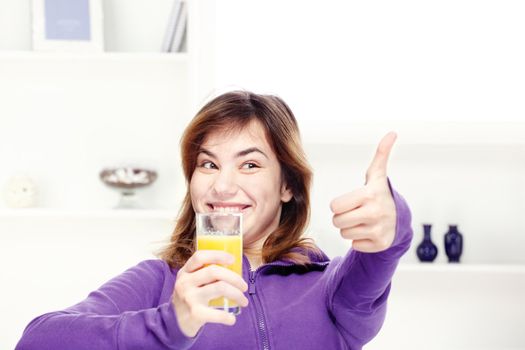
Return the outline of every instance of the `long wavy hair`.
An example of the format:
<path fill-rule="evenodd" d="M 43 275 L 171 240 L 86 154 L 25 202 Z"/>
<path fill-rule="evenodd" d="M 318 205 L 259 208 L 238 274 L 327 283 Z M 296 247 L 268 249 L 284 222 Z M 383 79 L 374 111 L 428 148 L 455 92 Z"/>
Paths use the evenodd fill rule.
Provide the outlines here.
<path fill-rule="evenodd" d="M 187 189 L 170 242 L 159 254 L 160 258 L 167 262 L 172 267 L 182 267 L 195 251 L 194 237 L 196 228 L 195 215 L 190 196 L 189 184 L 196 165 L 199 148 L 209 133 L 219 130 L 236 131 L 247 127 L 250 122 L 256 120 L 263 127 L 267 139 L 280 164 L 282 179 L 293 193 L 293 199 L 283 204 L 278 228 L 268 236 L 262 248 L 262 261 L 267 263 L 280 259 L 290 261 L 303 266 L 310 262 L 311 253 L 320 254 L 320 252 L 310 239 L 302 237 L 310 219 L 310 190 L 312 179 L 312 172 L 304 152 L 296 119 L 288 106 L 281 98 L 270 95 L 261 95 L 246 91 L 233 91 L 221 95 L 208 102 L 195 116 L 185 130 L 181 139 L 181 158 Z"/>

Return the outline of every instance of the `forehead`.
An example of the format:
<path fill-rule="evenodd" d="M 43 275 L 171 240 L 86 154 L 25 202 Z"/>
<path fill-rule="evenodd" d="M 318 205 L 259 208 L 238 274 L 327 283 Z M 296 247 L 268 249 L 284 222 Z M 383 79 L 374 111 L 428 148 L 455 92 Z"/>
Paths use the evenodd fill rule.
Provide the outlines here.
<path fill-rule="evenodd" d="M 271 147 L 268 141 L 265 130 L 259 121 L 253 120 L 247 125 L 241 128 L 221 129 L 213 131 L 207 134 L 201 146 L 204 148 L 225 147 L 236 151 L 241 148 L 251 147 L 256 146 L 268 152 L 271 152 Z"/>

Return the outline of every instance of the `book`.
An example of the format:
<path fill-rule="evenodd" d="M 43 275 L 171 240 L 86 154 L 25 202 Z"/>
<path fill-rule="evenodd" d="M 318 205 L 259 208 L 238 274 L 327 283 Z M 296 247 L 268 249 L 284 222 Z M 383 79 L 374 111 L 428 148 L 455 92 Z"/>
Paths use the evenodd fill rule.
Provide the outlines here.
<path fill-rule="evenodd" d="M 163 52 L 170 52 L 170 48 L 171 48 L 175 33 L 177 26 L 178 19 L 182 8 L 182 0 L 174 0 L 168 21 L 161 50 Z"/>
<path fill-rule="evenodd" d="M 186 32 L 187 20 L 187 3 L 182 1 L 181 5 L 181 9 L 178 17 L 174 34 L 170 49 L 170 52 L 181 52 L 182 50 L 184 40 Z"/>

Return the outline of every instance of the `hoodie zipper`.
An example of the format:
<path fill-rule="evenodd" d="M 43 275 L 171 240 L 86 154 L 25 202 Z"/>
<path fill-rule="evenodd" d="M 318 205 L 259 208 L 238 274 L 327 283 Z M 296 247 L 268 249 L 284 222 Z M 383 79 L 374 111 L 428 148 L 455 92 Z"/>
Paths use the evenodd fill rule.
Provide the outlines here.
<path fill-rule="evenodd" d="M 258 329 L 262 342 L 262 350 L 270 350 L 269 340 L 268 333 L 268 328 L 265 319 L 264 309 L 261 301 L 259 297 L 256 292 L 256 286 L 255 282 L 257 273 L 261 270 L 269 266 L 289 266 L 294 265 L 289 263 L 284 263 L 274 262 L 261 266 L 254 271 L 250 267 L 249 274 L 249 280 L 248 293 L 252 298 L 254 302 L 255 309 Z"/>
<path fill-rule="evenodd" d="M 277 266 L 286 267 L 296 265 L 289 262 L 284 262 L 278 261 L 266 264 L 259 267 L 254 271 L 252 270 L 248 259 L 244 257 L 249 270 L 248 279 L 249 277 L 248 293 L 254 301 L 254 307 L 256 315 L 258 332 L 262 341 L 262 350 L 270 350 L 268 331 L 268 327 L 266 323 L 265 319 L 264 309 L 261 301 L 257 293 L 256 283 L 256 277 L 259 272 L 263 269 L 272 266 Z M 325 265 L 329 262 L 322 262 L 323 265 Z"/>
<path fill-rule="evenodd" d="M 249 276 L 249 281 L 250 281 L 248 293 L 253 298 L 256 315 L 258 331 L 262 341 L 262 350 L 270 350 L 268 337 L 267 326 L 265 321 L 264 312 L 261 301 L 256 293 L 255 279 L 257 271 L 251 271 L 250 269 Z"/>

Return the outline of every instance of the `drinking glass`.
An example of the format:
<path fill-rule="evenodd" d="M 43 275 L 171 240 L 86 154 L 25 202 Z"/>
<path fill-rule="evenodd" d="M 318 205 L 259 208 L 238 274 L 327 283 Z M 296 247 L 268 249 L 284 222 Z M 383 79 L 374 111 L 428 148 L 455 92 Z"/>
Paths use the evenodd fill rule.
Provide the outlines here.
<path fill-rule="evenodd" d="M 217 250 L 224 251 L 234 256 L 234 263 L 225 267 L 242 276 L 242 213 L 220 212 L 215 212 L 211 213 L 196 213 L 196 220 L 197 250 Z M 229 312 L 238 315 L 240 312 L 240 308 L 235 302 L 224 297 L 220 297 L 209 301 L 209 306 Z"/>

